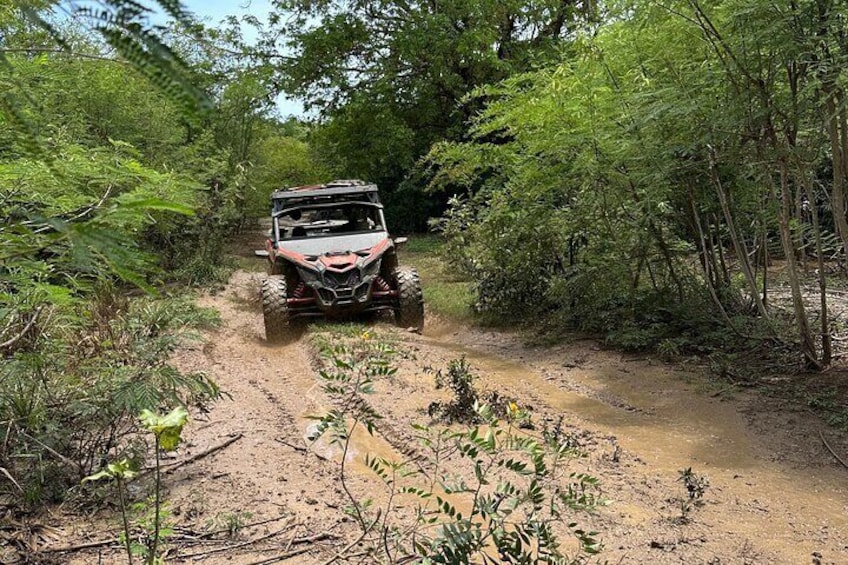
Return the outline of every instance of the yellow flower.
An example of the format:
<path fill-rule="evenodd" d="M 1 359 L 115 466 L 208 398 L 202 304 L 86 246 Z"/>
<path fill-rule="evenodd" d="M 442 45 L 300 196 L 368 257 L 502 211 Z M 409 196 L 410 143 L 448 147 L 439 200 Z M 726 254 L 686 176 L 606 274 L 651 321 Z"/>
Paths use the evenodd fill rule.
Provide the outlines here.
<path fill-rule="evenodd" d="M 510 402 L 509 405 L 509 410 L 511 415 L 514 416 L 516 415 L 518 411 L 518 407 L 516 403 L 514 402 Z"/>
<path fill-rule="evenodd" d="M 369 340 L 371 337 L 370 333 L 368 331 L 364 331 L 361 335 L 362 339 L 365 340 Z"/>

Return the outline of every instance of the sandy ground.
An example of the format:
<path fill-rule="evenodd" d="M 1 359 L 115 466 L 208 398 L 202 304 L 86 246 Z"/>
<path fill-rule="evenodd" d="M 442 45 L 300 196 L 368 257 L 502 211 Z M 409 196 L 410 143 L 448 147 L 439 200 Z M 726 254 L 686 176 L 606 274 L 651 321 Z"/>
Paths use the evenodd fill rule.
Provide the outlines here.
<path fill-rule="evenodd" d="M 848 454 L 848 446 L 811 414 L 780 406 L 758 393 L 728 393 L 707 387 L 708 379 L 696 370 L 606 351 L 591 341 L 578 341 L 547 348 L 531 348 L 514 335 L 454 326 L 430 318 L 423 336 L 379 324 L 373 330 L 392 337 L 401 351 L 398 373 L 389 381 L 376 383 L 372 403 L 384 416 L 377 438 L 356 444 L 350 484 L 356 496 L 380 495 L 379 483 L 361 462 L 366 452 L 387 456 L 410 449 L 410 423 L 428 421 L 426 406 L 443 393 L 434 390 L 433 376 L 424 367 L 445 367 L 450 360 L 465 354 L 479 378 L 478 387 L 510 396 L 531 409 L 538 425 L 561 418 L 586 455 L 576 465 L 601 478 L 603 492 L 610 504 L 578 520 L 600 533 L 604 548 L 596 563 L 848 563 L 848 472 L 824 449 L 818 433 L 823 431 L 840 453 Z M 206 370 L 229 396 L 206 414 L 193 414 L 176 459 L 189 458 L 237 437 L 233 444 L 166 475 L 165 490 L 181 542 L 172 545 L 167 562 L 240 565 L 273 562 L 323 564 L 356 538 L 359 530 L 343 511 L 347 501 L 336 478 L 338 467 L 326 447 L 305 449 L 309 416 L 327 407 L 316 378 L 316 361 L 307 336 L 285 346 L 266 345 L 256 297 L 260 275 L 239 270 L 224 290 L 201 301 L 221 311 L 222 325 L 203 346 L 184 352 L 177 361 L 183 370 Z M 66 518 L 60 545 L 103 539 L 104 523 L 117 533 L 117 519 Z M 685 491 L 678 472 L 687 467 L 709 479 L 703 506 L 692 510 L 687 521 L 678 520 Z M 57 555 L 54 562 L 89 563 L 124 563 L 115 545 Z M 226 542 L 190 537 L 231 524 L 243 526 Z M 282 562 L 273 559 L 302 550 Z M 373 563 L 366 556 L 349 562 Z"/>

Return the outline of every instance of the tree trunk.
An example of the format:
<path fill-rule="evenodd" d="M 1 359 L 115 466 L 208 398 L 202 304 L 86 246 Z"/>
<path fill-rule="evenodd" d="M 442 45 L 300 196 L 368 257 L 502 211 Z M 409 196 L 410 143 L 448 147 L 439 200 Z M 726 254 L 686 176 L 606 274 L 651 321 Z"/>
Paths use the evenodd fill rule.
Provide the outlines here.
<path fill-rule="evenodd" d="M 721 206 L 739 264 L 748 285 L 749 291 L 757 307 L 758 312 L 771 327 L 771 318 L 760 296 L 757 282 L 750 264 L 747 248 L 744 241 L 738 234 L 728 200 L 717 171 L 717 159 L 715 151 L 711 146 L 710 151 L 710 175 L 712 183 L 719 197 Z"/>
<path fill-rule="evenodd" d="M 695 197 L 690 188 L 689 195 L 689 201 L 698 238 L 703 259 L 702 263 L 707 287 L 708 291 L 722 318 L 730 329 L 736 333 L 738 333 L 724 306 L 716 290 L 716 286 L 714 277 L 715 265 L 711 262 L 702 225 L 695 201 Z"/>
<path fill-rule="evenodd" d="M 798 169 L 798 176 L 803 186 L 810 208 L 810 215 L 814 236 L 817 262 L 821 315 L 820 322 L 821 326 L 822 354 L 821 365 L 828 368 L 832 361 L 832 342 L 830 333 L 827 297 L 827 279 L 825 269 L 824 256 L 818 208 L 811 186 L 810 176 L 800 162 L 795 165 Z"/>
<path fill-rule="evenodd" d="M 846 220 L 845 195 L 845 147 L 842 140 L 846 137 L 840 130 L 840 113 L 837 108 L 836 97 L 830 86 L 822 86 L 825 96 L 826 124 L 830 140 L 832 156 L 833 182 L 831 193 L 831 204 L 834 223 L 843 246 L 843 257 L 848 259 L 848 220 Z"/>
<path fill-rule="evenodd" d="M 823 367 L 818 357 L 815 341 L 811 332 L 802 296 L 795 257 L 795 250 L 791 230 L 792 206 L 787 166 L 783 158 L 780 158 L 780 210 L 779 223 L 782 246 L 786 259 L 787 273 L 792 294 L 796 325 L 801 343 L 801 352 L 805 359 L 807 366 L 819 370 Z"/>

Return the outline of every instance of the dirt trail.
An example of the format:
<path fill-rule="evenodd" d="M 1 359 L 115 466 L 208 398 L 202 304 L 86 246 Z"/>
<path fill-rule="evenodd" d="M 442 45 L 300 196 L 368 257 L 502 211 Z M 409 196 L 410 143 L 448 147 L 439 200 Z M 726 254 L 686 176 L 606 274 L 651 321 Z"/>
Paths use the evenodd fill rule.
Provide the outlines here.
<path fill-rule="evenodd" d="M 711 396 L 698 389 L 704 381 L 697 373 L 601 350 L 590 340 L 549 348 L 529 349 L 517 336 L 430 323 L 422 337 L 380 326 L 377 331 L 393 334 L 407 354 L 400 362 L 399 372 L 391 383 L 378 383 L 372 404 L 384 415 L 380 436 L 354 443 L 357 462 L 368 452 L 390 455 L 409 446 L 408 423 L 427 420 L 426 406 L 439 395 L 423 366 L 445 367 L 450 359 L 466 354 L 483 386 L 532 406 L 535 422 L 555 422 L 560 415 L 588 455 L 576 464 L 601 478 L 605 496 L 612 502 L 592 516 L 577 519 L 600 532 L 606 547 L 600 558 L 611 563 L 848 563 L 848 474 L 821 446 L 816 418 L 769 405 L 762 395 Z M 285 516 L 282 520 L 242 531 L 244 540 L 269 535 L 268 541 L 229 552 L 185 557 L 204 549 L 197 546 L 172 555 L 168 562 L 249 564 L 300 547 L 310 550 L 286 562 L 323 563 L 358 532 L 344 514 L 345 498 L 335 478 L 334 454 L 325 446 L 307 453 L 302 450 L 310 415 L 321 410 L 322 404 L 306 339 L 283 347 L 266 345 L 256 294 L 260 275 L 238 271 L 224 291 L 201 301 L 221 311 L 222 325 L 205 346 L 184 353 L 178 361 L 183 369 L 208 371 L 232 399 L 221 401 L 206 415 L 196 415 L 184 434 L 188 441 L 178 457 L 190 457 L 241 433 L 243 437 L 228 447 L 167 477 L 166 494 L 178 524 L 195 532 L 239 515 L 246 523 Z M 687 523 L 677 520 L 685 493 L 677 472 L 688 467 L 710 479 L 703 507 L 693 510 Z M 358 464 L 351 485 L 360 497 L 377 493 L 376 481 Z M 290 540 L 327 532 L 335 538 L 301 545 Z M 86 534 L 86 525 L 76 531 L 77 540 Z M 845 443 L 833 444 L 848 453 Z"/>

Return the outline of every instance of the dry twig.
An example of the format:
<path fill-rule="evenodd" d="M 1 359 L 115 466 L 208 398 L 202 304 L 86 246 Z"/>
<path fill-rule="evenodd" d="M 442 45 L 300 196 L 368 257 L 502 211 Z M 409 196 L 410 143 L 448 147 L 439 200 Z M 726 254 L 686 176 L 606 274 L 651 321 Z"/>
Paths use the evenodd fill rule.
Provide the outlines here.
<path fill-rule="evenodd" d="M 243 433 L 238 433 L 237 435 L 232 437 L 221 444 L 213 447 L 182 461 L 171 464 L 162 472 L 165 474 L 171 474 L 176 470 L 184 466 L 202 459 L 227 447 L 234 443 L 243 437 Z M 140 477 L 148 474 L 155 470 L 154 468 L 150 468 L 141 473 Z"/>
<path fill-rule="evenodd" d="M 267 565 L 273 563 L 277 563 L 305 553 L 312 549 L 308 547 L 306 548 L 302 548 L 288 552 L 272 557 L 249 563 L 248 565 Z"/>
<path fill-rule="evenodd" d="M 16 335 L 0 344 L 0 349 L 5 349 L 10 347 L 25 336 L 28 333 L 35 323 L 44 307 L 42 306 L 38 306 L 23 329 Z M 10 326 L 8 324 L 6 329 L 4 329 L 4 334 Z"/>
<path fill-rule="evenodd" d="M 280 438 L 275 438 L 276 441 L 296 451 L 305 453 L 307 450 L 305 447 L 296 445 L 288 442 Z"/>
<path fill-rule="evenodd" d="M 848 468 L 848 464 L 839 456 L 829 444 L 820 430 L 819 432 L 820 437 L 824 445 L 833 456 L 843 467 Z"/>
<path fill-rule="evenodd" d="M 282 533 L 288 529 L 291 525 L 290 522 L 283 527 L 263 536 L 250 540 L 236 544 L 188 554 L 179 556 L 179 559 L 185 559 L 209 555 L 237 549 L 258 543 L 274 537 Z"/>
<path fill-rule="evenodd" d="M 73 545 L 56 547 L 47 547 L 40 550 L 41 552 L 54 553 L 59 553 L 80 551 L 82 550 L 120 544 L 120 540 L 117 538 L 113 538 L 105 540 L 88 542 Z"/>

